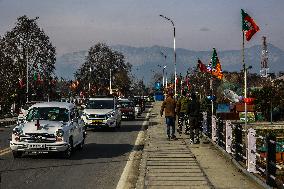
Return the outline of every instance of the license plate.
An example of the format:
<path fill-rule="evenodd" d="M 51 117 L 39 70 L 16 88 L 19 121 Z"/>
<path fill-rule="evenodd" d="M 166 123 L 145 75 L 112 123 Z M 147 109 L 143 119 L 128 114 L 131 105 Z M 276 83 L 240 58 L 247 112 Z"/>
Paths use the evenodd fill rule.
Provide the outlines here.
<path fill-rule="evenodd" d="M 97 124 L 99 124 L 103 122 L 103 120 L 92 120 L 92 123 Z"/>
<path fill-rule="evenodd" d="M 29 148 L 34 149 L 42 149 L 46 147 L 45 144 L 29 144 Z"/>

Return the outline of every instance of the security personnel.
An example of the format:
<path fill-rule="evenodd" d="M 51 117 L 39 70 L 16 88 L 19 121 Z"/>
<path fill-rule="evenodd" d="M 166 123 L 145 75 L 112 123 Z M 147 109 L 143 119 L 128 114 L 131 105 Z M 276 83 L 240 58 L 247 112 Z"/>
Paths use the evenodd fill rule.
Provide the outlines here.
<path fill-rule="evenodd" d="M 180 135 L 182 132 L 183 123 L 185 122 L 185 134 L 189 134 L 189 126 L 188 113 L 188 109 L 190 100 L 188 96 L 187 95 L 186 91 L 182 91 L 182 94 L 180 98 L 177 103 L 177 107 L 178 123 L 178 127 L 177 131 Z"/>

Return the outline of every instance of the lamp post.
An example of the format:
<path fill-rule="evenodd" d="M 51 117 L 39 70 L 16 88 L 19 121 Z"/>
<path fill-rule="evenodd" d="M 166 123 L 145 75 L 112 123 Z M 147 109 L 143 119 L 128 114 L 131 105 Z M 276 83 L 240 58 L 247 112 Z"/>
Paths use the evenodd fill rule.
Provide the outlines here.
<path fill-rule="evenodd" d="M 90 84 L 92 70 L 91 66 L 90 65 L 89 72 L 90 72 L 89 75 L 89 80 L 88 87 L 89 93 L 89 97 L 91 97 L 91 82 Z"/>
<path fill-rule="evenodd" d="M 177 78 L 176 71 L 176 52 L 175 37 L 175 26 L 173 21 L 169 18 L 163 15 L 158 15 L 165 19 L 171 22 L 171 23 L 173 27 L 173 31 L 174 47 L 174 71 L 175 79 L 174 83 L 175 89 L 175 98 L 177 97 L 176 90 L 177 92 L 176 87 L 177 89 L 176 82 Z"/>
<path fill-rule="evenodd" d="M 112 73 L 110 68 L 110 74 L 109 83 L 110 87 L 109 85 L 110 90 L 110 94 L 112 94 L 112 74 L 111 76 Z"/>
<path fill-rule="evenodd" d="M 165 85 L 164 86 L 165 82 L 164 73 L 166 66 L 166 64 L 163 68 L 163 89 Z M 167 57 L 162 51 L 161 54 L 165 59 L 165 65 L 166 63 L 166 59 Z"/>
<path fill-rule="evenodd" d="M 26 102 L 30 101 L 29 100 L 29 53 L 28 55 L 29 50 L 27 46 L 25 57 L 26 55 L 26 85 L 27 83 L 26 90 Z M 27 28 L 26 29 L 27 35 L 28 37 L 28 33 L 31 31 L 29 31 L 30 27 L 30 24 L 39 18 L 40 17 L 37 17 L 33 19 L 29 19 L 28 21 L 29 23 Z M 30 38 L 30 35 L 29 36 Z"/>

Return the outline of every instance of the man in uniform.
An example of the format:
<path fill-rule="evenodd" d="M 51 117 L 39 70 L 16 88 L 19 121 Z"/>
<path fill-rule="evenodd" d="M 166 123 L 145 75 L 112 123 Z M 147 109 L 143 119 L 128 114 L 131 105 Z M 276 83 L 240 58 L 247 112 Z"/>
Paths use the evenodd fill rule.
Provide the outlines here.
<path fill-rule="evenodd" d="M 177 131 L 180 135 L 182 132 L 183 123 L 185 122 L 185 134 L 189 134 L 189 130 L 188 115 L 188 109 L 190 100 L 188 96 L 187 95 L 186 90 L 182 91 L 182 95 L 178 101 L 177 103 L 177 107 L 178 123 L 178 127 Z"/>

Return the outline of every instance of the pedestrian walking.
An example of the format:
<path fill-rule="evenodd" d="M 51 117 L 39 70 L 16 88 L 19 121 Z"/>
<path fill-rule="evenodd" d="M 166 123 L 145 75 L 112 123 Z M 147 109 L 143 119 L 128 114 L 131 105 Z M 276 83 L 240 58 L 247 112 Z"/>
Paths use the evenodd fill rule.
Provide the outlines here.
<path fill-rule="evenodd" d="M 182 95 L 178 101 L 177 102 L 177 108 L 178 122 L 178 126 L 177 131 L 180 135 L 182 132 L 183 125 L 185 125 L 185 129 L 184 133 L 187 134 L 189 134 L 189 122 L 188 109 L 190 100 L 188 96 L 187 97 L 187 93 L 184 89 L 184 91 L 182 91 Z"/>
<path fill-rule="evenodd" d="M 165 112 L 165 116 L 167 128 L 167 132 L 168 140 L 173 139 L 173 140 L 177 140 L 176 136 L 175 135 L 175 128 L 176 110 L 176 102 L 174 98 L 173 97 L 173 91 L 169 90 L 168 93 L 167 97 L 162 104 L 160 112 L 161 117 L 163 116 L 163 112 Z"/>
<path fill-rule="evenodd" d="M 200 103 L 198 99 L 197 98 L 195 93 L 192 93 L 191 96 L 191 100 L 188 107 L 189 116 L 190 126 L 190 143 L 194 143 L 195 144 L 200 143 L 199 134 L 200 129 L 199 126 L 199 121 L 200 107 Z"/>

